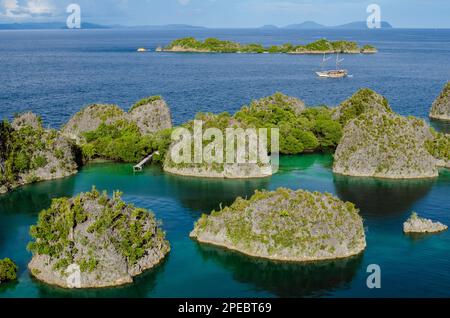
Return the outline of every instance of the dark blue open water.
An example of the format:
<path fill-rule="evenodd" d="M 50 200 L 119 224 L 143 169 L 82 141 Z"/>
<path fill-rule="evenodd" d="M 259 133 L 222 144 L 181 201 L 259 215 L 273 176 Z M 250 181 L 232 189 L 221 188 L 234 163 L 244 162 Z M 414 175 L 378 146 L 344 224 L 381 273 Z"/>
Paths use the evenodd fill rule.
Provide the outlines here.
<path fill-rule="evenodd" d="M 431 236 L 409 237 L 402 234 L 402 223 L 414 209 L 422 215 L 450 224 L 450 171 L 444 171 L 438 179 L 419 181 L 386 181 L 333 176 L 331 171 L 332 159 L 331 155 L 306 155 L 282 158 L 281 172 L 269 179 L 248 181 L 232 180 L 207 180 L 175 177 L 164 174 L 159 168 L 149 167 L 142 174 L 134 175 L 129 164 L 90 164 L 74 177 L 31 185 L 0 197 L 0 258 L 11 257 L 18 263 L 20 270 L 19 282 L 0 286 L 0 297 L 110 296 L 147 297 L 182 297 L 297 296 L 354 297 L 405 296 L 413 297 L 450 296 L 450 232 Z M 450 30 L 326 31 L 213 30 L 181 32 L 161 32 L 117 30 L 83 30 L 75 32 L 62 31 L 0 31 L 0 117 L 11 117 L 15 113 L 30 109 L 42 115 L 46 124 L 57 128 L 83 106 L 95 102 L 117 103 L 126 109 L 142 96 L 162 94 L 171 106 L 176 124 L 191 118 L 197 111 L 232 112 L 251 100 L 279 91 L 302 98 L 309 105 L 325 104 L 336 105 L 364 85 L 386 95 L 397 112 L 425 118 L 433 100 L 450 76 Z M 30 256 L 25 248 L 29 239 L 28 227 L 36 221 L 39 211 L 49 206 L 51 198 L 72 195 L 89 190 L 93 184 L 102 189 L 123 191 L 125 200 L 154 211 L 162 220 L 173 250 L 163 264 L 138 279 L 135 284 L 121 288 L 92 291 L 66 291 L 46 286 L 31 279 L 26 269 Z M 357 204 L 365 220 L 368 247 L 364 255 L 344 261 L 301 265 L 283 264 L 257 260 L 219 249 L 199 245 L 188 238 L 194 222 L 202 213 L 232 202 L 236 196 L 248 196 L 257 188 L 275 189 L 281 186 L 329 192 Z M 356 40 L 361 43 L 375 44 L 381 52 L 376 55 L 346 56 L 345 65 L 354 76 L 347 79 L 331 81 L 315 78 L 313 71 L 320 66 L 321 56 L 135 53 L 136 48 L 144 46 L 151 49 L 169 43 L 172 39 L 189 35 L 201 37 L 213 36 L 244 42 L 257 42 L 269 44 L 308 42 L 319 38 Z M 369 264 L 379 264 L 382 270 L 382 289 L 370 291 L 366 286 L 366 269 Z M 432 123 L 440 129 L 449 131 L 449 124 Z"/>
<path fill-rule="evenodd" d="M 173 110 L 175 122 L 180 123 L 191 118 L 198 111 L 234 111 L 251 100 L 279 91 L 301 98 L 309 105 L 325 104 L 336 105 L 361 87 L 369 87 L 386 96 L 398 113 L 425 117 L 433 100 L 439 93 L 444 83 L 450 79 L 450 30 L 386 30 L 374 31 L 320 30 L 213 30 L 179 31 L 97 30 L 50 30 L 46 31 L 0 31 L 0 117 L 10 117 L 16 112 L 31 109 L 42 115 L 47 123 L 54 127 L 61 125 L 75 112 L 87 104 L 98 102 L 115 103 L 127 109 L 139 98 L 149 95 L 164 95 Z M 344 39 L 373 44 L 380 50 L 380 54 L 345 56 L 344 65 L 355 77 L 337 81 L 318 79 L 313 72 L 319 68 L 322 56 L 207 54 L 135 53 L 138 46 L 153 49 L 161 45 L 166 45 L 173 39 L 190 35 L 203 38 L 212 36 L 246 43 L 253 42 L 266 44 L 305 43 L 325 37 L 331 40 Z"/>

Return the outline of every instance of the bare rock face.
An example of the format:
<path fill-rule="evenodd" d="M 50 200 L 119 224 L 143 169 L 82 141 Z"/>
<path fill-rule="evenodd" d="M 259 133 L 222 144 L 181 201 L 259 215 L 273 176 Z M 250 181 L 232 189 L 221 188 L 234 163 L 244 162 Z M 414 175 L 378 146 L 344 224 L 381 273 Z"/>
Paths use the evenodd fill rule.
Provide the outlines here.
<path fill-rule="evenodd" d="M 218 212 L 214 211 L 209 216 L 205 215 L 197 222 L 190 236 L 200 242 L 228 248 L 251 256 L 276 260 L 302 262 L 345 258 L 359 254 L 365 250 L 366 244 L 363 222 L 357 210 L 352 203 L 345 203 L 329 194 L 313 193 L 301 190 L 297 191 L 281 188 L 274 192 L 256 192 L 254 196 L 248 200 L 239 198 L 229 207 L 225 208 Z"/>
<path fill-rule="evenodd" d="M 284 108 L 293 112 L 297 115 L 303 112 L 306 108 L 305 103 L 301 100 L 297 98 L 285 95 L 277 91 L 274 95 L 262 98 L 258 100 L 253 101 L 248 107 L 250 111 L 254 108 L 260 110 L 269 110 L 269 106 L 273 105 Z"/>
<path fill-rule="evenodd" d="M 434 222 L 431 220 L 419 217 L 415 211 L 410 218 L 404 223 L 403 227 L 404 233 L 436 233 L 444 231 L 449 227 L 439 222 Z"/>
<path fill-rule="evenodd" d="M 33 276 L 46 283 L 64 288 L 100 288 L 117 286 L 134 282 L 133 278 L 160 263 L 170 250 L 169 243 L 165 240 L 165 236 L 154 217 L 149 211 L 125 204 L 120 197 L 120 193 L 115 193 L 111 199 L 105 193 L 101 194 L 94 189 L 90 192 L 81 194 L 71 199 L 55 199 L 50 208 L 40 213 L 38 224 L 32 227 L 30 232 L 34 240 L 28 246 L 34 255 L 28 266 Z"/>
<path fill-rule="evenodd" d="M 20 129 L 28 126 L 34 129 L 41 129 L 42 127 L 42 121 L 40 117 L 35 114 L 31 112 L 27 112 L 25 113 L 18 115 L 20 116 L 15 117 L 12 123 L 12 127 L 16 130 L 20 130 Z"/>
<path fill-rule="evenodd" d="M 144 135 L 154 133 L 166 129 L 172 128 L 172 122 L 171 113 L 169 108 L 166 103 L 162 98 L 158 96 L 154 96 L 149 98 L 143 99 L 130 109 L 129 114 L 130 120 L 136 123 L 139 128 L 140 132 Z"/>
<path fill-rule="evenodd" d="M 335 154 L 333 172 L 344 175 L 366 177 L 374 177 L 400 179 L 423 178 L 429 178 L 438 176 L 437 161 L 430 153 L 427 148 L 427 143 L 434 138 L 429 127 L 424 121 L 410 117 L 406 118 L 393 113 L 377 112 L 372 111 L 361 115 L 348 123 L 344 130 L 344 134 Z"/>
<path fill-rule="evenodd" d="M 366 89 L 361 89 L 335 109 L 333 116 L 333 120 L 339 120 L 342 125 L 344 126 L 350 121 L 356 118 L 362 114 L 368 112 L 384 113 L 388 113 L 392 112 L 392 111 L 386 98 L 379 94 L 369 89 L 365 88 Z"/>
<path fill-rule="evenodd" d="M 93 104 L 83 109 L 72 117 L 62 129 L 62 133 L 68 137 L 79 142 L 83 142 L 83 133 L 94 131 L 103 123 L 109 125 L 126 118 L 126 113 L 119 107 L 115 105 L 97 104 Z"/>
<path fill-rule="evenodd" d="M 448 82 L 445 86 L 439 97 L 435 100 L 432 106 L 430 114 L 430 118 L 434 119 L 443 120 L 450 120 L 450 82 Z"/>
<path fill-rule="evenodd" d="M 69 121 L 62 129 L 63 134 L 81 144 L 85 141 L 83 134 L 97 130 L 102 124 L 111 125 L 120 122 L 118 121 L 132 122 L 136 123 L 142 135 L 149 134 L 172 127 L 172 123 L 170 110 L 164 100 L 158 96 L 143 99 L 131 108 L 129 113 L 124 112 L 119 106 L 113 105 L 94 104 L 85 108 L 73 116 Z"/>

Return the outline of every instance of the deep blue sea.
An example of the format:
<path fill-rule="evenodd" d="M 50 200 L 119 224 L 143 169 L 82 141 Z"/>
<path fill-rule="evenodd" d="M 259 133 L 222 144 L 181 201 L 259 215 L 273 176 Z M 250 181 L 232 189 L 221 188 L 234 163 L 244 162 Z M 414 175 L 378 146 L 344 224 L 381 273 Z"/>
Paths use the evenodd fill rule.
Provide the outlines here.
<path fill-rule="evenodd" d="M 168 102 L 173 111 L 175 123 L 180 123 L 193 117 L 197 111 L 233 112 L 252 100 L 280 91 L 303 99 L 309 105 L 337 105 L 361 87 L 369 87 L 386 96 L 398 113 L 425 117 L 432 102 L 450 76 L 450 30 L 394 30 L 369 31 L 339 30 L 203 30 L 175 31 L 115 30 L 70 30 L 0 31 L 0 117 L 10 117 L 17 112 L 32 110 L 42 115 L 45 122 L 53 127 L 58 127 L 84 106 L 93 103 L 114 103 L 128 109 L 136 100 L 149 95 L 162 95 Z M 137 47 L 145 47 L 151 50 L 184 36 L 194 36 L 201 39 L 215 37 L 246 43 L 261 43 L 265 45 L 287 43 L 307 43 L 324 37 L 330 40 L 354 40 L 361 44 L 373 44 L 381 51 L 375 55 L 347 55 L 343 64 L 354 77 L 336 81 L 316 78 L 314 71 L 319 70 L 322 56 L 210 54 L 136 53 Z"/>
<path fill-rule="evenodd" d="M 0 297 L 328 297 L 450 297 L 450 231 L 435 235 L 410 237 L 403 234 L 402 224 L 414 210 L 423 215 L 450 225 L 450 172 L 444 169 L 439 178 L 432 180 L 389 181 L 366 178 L 351 178 L 332 175 L 332 155 L 316 154 L 281 158 L 280 172 L 271 178 L 259 180 L 208 180 L 177 177 L 164 174 L 160 168 L 150 166 L 140 174 L 133 174 L 131 165 L 106 163 L 84 166 L 78 175 L 64 179 L 30 185 L 0 197 L 0 258 L 11 257 L 19 264 L 19 282 L 0 286 Z M 183 31 L 104 30 L 0 31 L 0 118 L 11 118 L 15 113 L 30 110 L 42 115 L 46 125 L 58 128 L 74 113 L 90 103 L 115 103 L 127 109 L 137 100 L 148 95 L 162 95 L 170 104 L 176 125 L 191 118 L 199 111 L 233 112 L 254 99 L 279 91 L 301 98 L 309 105 L 337 105 L 361 87 L 369 87 L 386 96 L 394 110 L 404 115 L 413 115 L 425 118 L 434 99 L 450 76 L 450 30 L 393 30 L 367 31 L 332 30 L 207 30 Z M 90 189 L 94 183 L 98 189 L 122 190 L 126 201 L 153 210 L 162 223 L 172 247 L 169 257 L 155 269 L 138 278 L 134 284 L 120 288 L 83 291 L 68 291 L 44 285 L 31 278 L 26 268 L 31 256 L 26 250 L 29 226 L 35 223 L 40 210 L 48 207 L 52 198 L 73 195 Z M 238 196 L 250 196 L 255 189 L 276 189 L 280 186 L 330 192 L 357 205 L 364 219 L 368 246 L 363 255 L 346 260 L 305 264 L 287 264 L 258 260 L 217 248 L 197 244 L 188 237 L 194 223 L 202 214 L 232 202 Z M 320 68 L 321 56 L 211 54 L 135 53 L 138 46 L 153 50 L 176 38 L 192 35 L 202 39 L 211 36 L 247 43 L 279 44 L 287 42 L 304 43 L 325 37 L 331 40 L 346 39 L 375 45 L 381 51 L 375 55 L 346 55 L 344 65 L 354 77 L 336 80 L 318 79 L 313 72 Z M 371 263 L 381 266 L 382 289 L 367 289 L 367 268 Z M 434 122 L 434 127 L 450 132 L 449 124 Z"/>

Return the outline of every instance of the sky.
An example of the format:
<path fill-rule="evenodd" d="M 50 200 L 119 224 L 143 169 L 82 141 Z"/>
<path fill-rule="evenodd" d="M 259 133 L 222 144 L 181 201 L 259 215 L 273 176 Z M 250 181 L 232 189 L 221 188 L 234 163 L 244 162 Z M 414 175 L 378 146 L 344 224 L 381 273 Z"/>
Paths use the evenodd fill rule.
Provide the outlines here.
<path fill-rule="evenodd" d="M 369 1 L 361 0 L 0 0 L 0 23 L 65 21 L 68 15 L 66 11 L 67 6 L 72 3 L 80 4 L 82 21 L 102 24 L 147 25 L 184 24 L 212 27 L 257 27 L 270 24 L 280 26 L 312 20 L 322 24 L 331 26 L 356 21 L 365 21 L 369 15 L 366 11 L 368 5 L 373 3 L 380 5 L 382 20 L 389 22 L 396 27 L 423 28 L 450 28 L 450 0 L 373 0 Z"/>

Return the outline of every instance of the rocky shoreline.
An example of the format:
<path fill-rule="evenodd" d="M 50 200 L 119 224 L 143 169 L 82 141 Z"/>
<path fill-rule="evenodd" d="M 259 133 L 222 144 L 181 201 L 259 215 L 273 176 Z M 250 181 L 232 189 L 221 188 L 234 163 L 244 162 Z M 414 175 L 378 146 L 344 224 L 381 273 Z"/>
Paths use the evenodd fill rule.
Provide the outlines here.
<path fill-rule="evenodd" d="M 366 244 L 362 218 L 358 215 L 358 210 L 350 203 L 345 203 L 329 194 L 313 193 L 301 190 L 295 191 L 281 188 L 273 192 L 257 191 L 253 197 L 248 200 L 238 198 L 231 206 L 218 211 L 213 211 L 209 216 L 205 215 L 196 223 L 190 237 L 200 242 L 234 250 L 249 256 L 288 262 L 306 262 L 345 258 L 360 254 L 365 250 Z"/>
<path fill-rule="evenodd" d="M 431 119 L 439 120 L 450 121 L 450 82 L 448 82 L 443 89 L 441 93 L 436 99 L 433 104 L 429 115 Z"/>
<path fill-rule="evenodd" d="M 438 168 L 450 168 L 450 136 L 435 131 L 423 121 L 412 117 L 404 117 L 394 113 L 384 97 L 369 89 L 361 89 L 335 109 L 324 107 L 308 107 L 299 99 L 278 93 L 255 101 L 243 107 L 235 114 L 198 114 L 197 118 L 207 123 L 205 128 L 218 126 L 223 132 L 228 127 L 255 128 L 280 127 L 280 154 L 285 155 L 299 154 L 329 149 L 335 151 L 333 173 L 350 176 L 401 179 L 434 178 L 439 174 Z M 189 177 L 233 179 L 262 178 L 273 175 L 272 167 L 266 164 L 239 165 L 229 164 L 177 165 L 170 161 L 166 155 L 174 144 L 171 139 L 172 117 L 169 107 L 159 95 L 142 99 L 126 112 L 116 105 L 91 104 L 74 115 L 60 131 L 43 129 L 40 119 L 32 113 L 26 113 L 19 116 L 10 124 L 3 122 L 0 127 L 1 139 L 0 148 L 0 195 L 26 184 L 71 176 L 77 173 L 79 167 L 85 162 L 99 159 L 136 163 L 155 151 L 162 154 L 154 157 L 154 162 L 161 163 L 167 173 Z M 30 144 L 41 145 L 39 150 L 27 149 Z M 180 126 L 191 129 L 193 120 Z M 439 100 L 447 96 L 448 83 Z M 12 145 L 19 148 L 12 153 Z"/>
<path fill-rule="evenodd" d="M 435 222 L 431 220 L 419 217 L 417 213 L 413 212 L 412 216 L 404 223 L 403 228 L 404 233 L 416 233 L 420 234 L 427 233 L 437 233 L 445 231 L 449 228 L 445 225 L 439 222 Z"/>
<path fill-rule="evenodd" d="M 127 204 L 122 201 L 117 191 L 110 199 L 106 192 L 100 193 L 94 189 L 90 192 L 81 194 L 71 199 L 54 199 L 50 208 L 41 212 L 37 226 L 31 227 L 30 233 L 34 240 L 30 243 L 28 248 L 32 251 L 33 257 L 28 266 L 31 273 L 35 278 L 48 284 L 66 288 L 102 288 L 118 286 L 131 283 L 135 277 L 159 264 L 170 251 L 170 245 L 165 239 L 165 233 L 159 228 L 158 223 L 151 212 Z M 58 233 L 50 237 L 49 233 Z"/>
<path fill-rule="evenodd" d="M 269 166 L 259 167 L 258 165 L 248 164 L 225 164 L 222 171 L 215 170 L 211 167 L 177 167 L 165 165 L 163 166 L 164 172 L 174 175 L 182 176 L 187 177 L 204 178 L 221 179 L 250 179 L 265 178 L 269 177 L 273 175 L 272 168 L 269 164 Z"/>
<path fill-rule="evenodd" d="M 334 157 L 333 172 L 337 174 L 358 177 L 368 177 L 392 179 L 410 179 L 433 178 L 438 177 L 439 173 L 438 167 L 447 167 L 450 160 L 450 141 L 449 137 L 436 132 L 424 121 L 411 116 L 405 117 L 394 113 L 385 99 L 376 93 L 362 90 L 343 103 L 336 109 L 335 116 L 344 126 L 343 136 L 336 150 Z"/>

